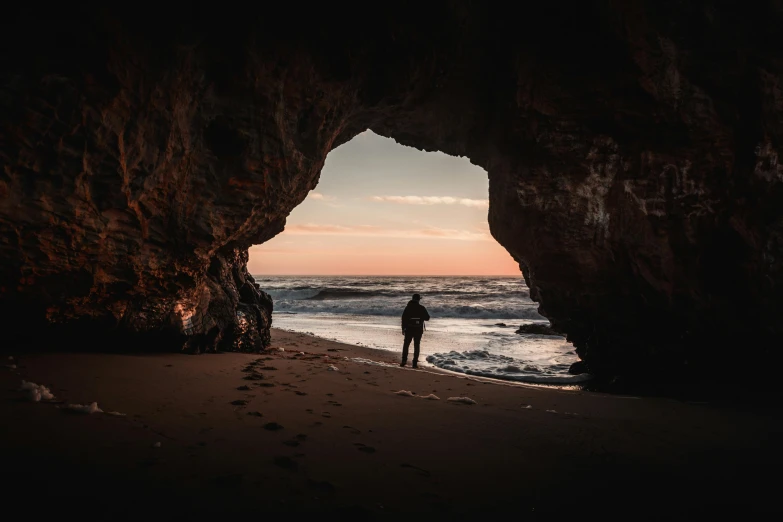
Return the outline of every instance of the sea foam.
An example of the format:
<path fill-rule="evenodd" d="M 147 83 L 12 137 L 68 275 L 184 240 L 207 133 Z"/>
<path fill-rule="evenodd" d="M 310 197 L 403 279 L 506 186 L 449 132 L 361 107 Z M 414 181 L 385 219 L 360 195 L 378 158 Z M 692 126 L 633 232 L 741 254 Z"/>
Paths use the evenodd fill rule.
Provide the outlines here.
<path fill-rule="evenodd" d="M 592 378 L 590 374 L 570 375 L 563 372 L 563 368 L 555 367 L 541 368 L 510 357 L 490 353 L 483 350 L 472 350 L 474 351 L 439 353 L 430 355 L 425 359 L 431 364 L 442 369 L 471 375 L 520 382 L 555 384 L 572 384 L 586 381 Z"/>

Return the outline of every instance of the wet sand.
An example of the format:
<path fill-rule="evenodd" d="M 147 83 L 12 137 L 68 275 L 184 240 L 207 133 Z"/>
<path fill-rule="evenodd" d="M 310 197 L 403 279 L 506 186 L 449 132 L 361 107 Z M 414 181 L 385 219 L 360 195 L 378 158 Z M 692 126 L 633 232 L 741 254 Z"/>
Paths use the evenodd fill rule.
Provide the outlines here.
<path fill-rule="evenodd" d="M 259 518 L 272 513 L 329 514 L 352 520 L 411 518 L 432 520 L 484 515 L 512 515 L 522 520 L 594 514 L 606 518 L 688 518 L 704 515 L 779 513 L 777 475 L 781 462 L 781 411 L 778 405 L 693 403 L 669 399 L 639 398 L 490 382 L 427 368 L 399 369 L 395 354 L 274 330 L 272 350 L 265 354 L 166 355 L 34 354 L 17 358 L 17 369 L 0 369 L 3 416 L 4 504 L 25 517 L 54 513 L 109 518 L 233 515 Z M 18 389 L 23 379 L 48 386 L 57 398 L 52 402 L 29 403 Z M 64 404 L 94 402 L 105 411 L 118 411 L 126 416 L 68 413 Z M 470 397 L 475 405 L 447 401 L 449 397 Z M 352 358 L 379 361 L 388 365 L 369 364 Z M 403 390 L 414 392 L 414 397 L 395 394 Z M 432 393 L 441 400 L 422 399 Z"/>

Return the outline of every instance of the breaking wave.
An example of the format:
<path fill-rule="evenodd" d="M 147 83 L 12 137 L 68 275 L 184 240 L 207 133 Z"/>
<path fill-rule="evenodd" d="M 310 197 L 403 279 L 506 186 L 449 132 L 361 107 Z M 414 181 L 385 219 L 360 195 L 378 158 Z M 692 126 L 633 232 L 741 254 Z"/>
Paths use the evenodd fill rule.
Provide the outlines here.
<path fill-rule="evenodd" d="M 427 356 L 426 361 L 439 368 L 464 374 L 520 382 L 555 384 L 571 384 L 588 381 L 593 378 L 590 374 L 571 375 L 567 373 L 569 364 L 557 364 L 542 366 L 527 363 L 521 360 L 480 350 L 474 350 L 466 352 L 458 352 L 438 353 Z"/>

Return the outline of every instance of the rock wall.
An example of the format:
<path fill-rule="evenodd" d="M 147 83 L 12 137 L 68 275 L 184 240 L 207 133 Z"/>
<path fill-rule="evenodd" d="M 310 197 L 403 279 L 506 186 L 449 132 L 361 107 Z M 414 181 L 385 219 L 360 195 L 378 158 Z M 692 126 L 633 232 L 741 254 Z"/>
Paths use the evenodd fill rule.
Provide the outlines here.
<path fill-rule="evenodd" d="M 783 167 L 778 161 L 783 133 L 783 7 L 774 1 L 732 6 L 723 2 L 549 2 L 499 9 L 468 2 L 403 3 L 375 13 L 340 5 L 304 9 L 281 6 L 244 8 L 207 4 L 176 12 L 136 13 L 116 7 L 19 11 L 4 20 L 0 103 L 4 116 L 0 124 L 0 308 L 3 331 L 26 342 L 73 337 L 103 346 L 149 338 L 168 350 L 259 349 L 268 343 L 272 301 L 255 285 L 245 269 L 247 248 L 279 234 L 290 211 L 315 187 L 327 153 L 367 128 L 407 145 L 468 157 L 490 173 L 490 231 L 517 261 L 543 314 L 572 340 L 592 371 L 604 374 L 707 372 L 740 347 L 745 353 L 769 358 L 780 331 L 783 242 Z"/>

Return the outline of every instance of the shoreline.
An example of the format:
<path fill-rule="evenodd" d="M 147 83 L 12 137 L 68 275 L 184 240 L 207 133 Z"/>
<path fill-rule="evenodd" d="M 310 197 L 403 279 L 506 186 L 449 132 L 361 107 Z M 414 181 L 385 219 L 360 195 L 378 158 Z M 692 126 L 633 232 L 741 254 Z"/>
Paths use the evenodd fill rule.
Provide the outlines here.
<path fill-rule="evenodd" d="M 585 381 L 581 383 L 568 384 L 520 381 L 488 377 L 450 370 L 436 366 L 426 360 L 425 355 L 416 370 L 438 374 L 443 374 L 490 384 L 516 386 L 565 391 L 596 391 L 587 389 L 587 384 L 591 381 Z M 293 334 L 301 334 L 328 342 L 332 342 L 351 347 L 358 350 L 367 350 L 371 355 L 380 356 L 385 359 L 391 357 L 389 364 L 395 356 L 398 365 L 400 361 L 402 348 L 398 352 L 377 348 L 373 348 L 360 345 L 354 345 L 308 333 L 278 328 L 272 328 L 272 332 L 277 331 Z M 409 364 L 406 369 L 412 369 Z"/>
<path fill-rule="evenodd" d="M 399 354 L 273 329 L 272 350 L 261 354 L 222 353 L 197 356 L 178 354 L 36 353 L 17 357 L 17 368 L 0 370 L 6 426 L 1 440 L 8 453 L 9 498 L 28 499 L 28 516 L 47 511 L 82 513 L 82 501 L 107 508 L 119 518 L 148 512 L 154 515 L 287 513 L 334 514 L 353 520 L 395 519 L 402 516 L 441 519 L 473 515 L 523 515 L 530 518 L 584 514 L 586 507 L 605 500 L 612 508 L 644 509 L 661 514 L 779 513 L 774 482 L 765 480 L 783 456 L 775 435 L 782 433 L 780 409 L 738 408 L 654 398 L 626 397 L 455 374 L 433 367 L 416 370 L 399 368 Z M 28 402 L 18 390 L 22 379 L 47 386 L 61 403 Z M 94 400 L 101 409 L 126 414 L 66 414 L 65 403 L 88 404 Z M 448 397 L 469 397 L 475 404 L 448 401 Z M 389 365 L 363 363 L 354 359 L 368 359 Z M 415 396 L 396 395 L 405 389 Z M 424 399 L 434 393 L 440 400 Z"/>

